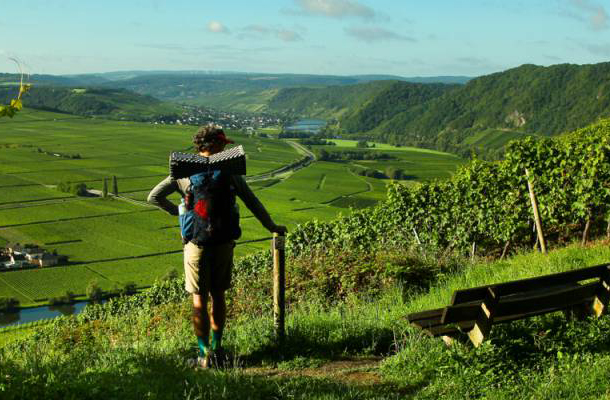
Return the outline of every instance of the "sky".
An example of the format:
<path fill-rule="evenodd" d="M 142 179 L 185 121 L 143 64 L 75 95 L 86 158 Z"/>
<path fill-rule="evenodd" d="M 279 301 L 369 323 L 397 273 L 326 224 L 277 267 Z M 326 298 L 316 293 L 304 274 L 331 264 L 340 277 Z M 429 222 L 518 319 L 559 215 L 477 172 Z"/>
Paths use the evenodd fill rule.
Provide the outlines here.
<path fill-rule="evenodd" d="M 610 61 L 610 0 L 249 0 L 212 1 L 208 0 L 0 0 L 0 72 L 18 72 L 11 58 L 18 59 L 28 74 L 73 74 L 131 70 L 193 70 L 347 75 L 378 74 L 398 75 L 406 77 L 452 75 L 478 76 L 508 69 L 527 63 L 541 65 L 565 63 L 584 64 Z"/>

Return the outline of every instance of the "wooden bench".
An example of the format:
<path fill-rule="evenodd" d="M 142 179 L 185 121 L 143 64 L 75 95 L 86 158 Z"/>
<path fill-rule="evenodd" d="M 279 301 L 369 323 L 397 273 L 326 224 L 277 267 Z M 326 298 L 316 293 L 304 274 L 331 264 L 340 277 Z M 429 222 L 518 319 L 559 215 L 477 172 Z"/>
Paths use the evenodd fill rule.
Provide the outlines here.
<path fill-rule="evenodd" d="M 441 336 L 446 343 L 450 344 L 454 337 L 465 333 L 476 347 L 489 335 L 492 325 L 558 311 L 574 313 L 579 316 L 590 314 L 599 316 L 606 312 L 610 295 L 610 263 L 560 273 L 454 291 L 450 306 L 409 314 L 407 318 L 409 322 L 425 331 L 429 336 L 436 337 Z"/>

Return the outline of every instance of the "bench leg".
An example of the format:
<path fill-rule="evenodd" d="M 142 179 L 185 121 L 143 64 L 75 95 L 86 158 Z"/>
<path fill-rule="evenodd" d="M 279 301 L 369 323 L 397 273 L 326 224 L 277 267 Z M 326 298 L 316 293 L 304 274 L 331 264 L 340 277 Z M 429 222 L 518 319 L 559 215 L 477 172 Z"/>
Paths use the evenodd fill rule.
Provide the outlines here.
<path fill-rule="evenodd" d="M 468 337 L 475 347 L 478 347 L 490 333 L 493 322 L 494 312 L 495 306 L 497 305 L 498 299 L 493 290 L 493 288 L 488 288 L 488 294 L 481 305 L 481 310 L 473 328 L 468 333 Z"/>
<path fill-rule="evenodd" d="M 604 314 L 608 312 L 608 305 L 610 298 L 610 272 L 607 268 L 602 274 L 600 278 L 600 283 L 598 291 L 593 303 L 593 312 L 597 318 Z"/>

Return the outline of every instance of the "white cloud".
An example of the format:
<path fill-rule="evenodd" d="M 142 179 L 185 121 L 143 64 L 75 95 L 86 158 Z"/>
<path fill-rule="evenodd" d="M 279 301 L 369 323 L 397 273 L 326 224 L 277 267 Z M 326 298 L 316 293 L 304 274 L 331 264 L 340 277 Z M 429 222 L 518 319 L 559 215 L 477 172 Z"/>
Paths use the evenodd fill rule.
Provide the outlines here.
<path fill-rule="evenodd" d="M 221 22 L 213 20 L 214 21 L 210 21 L 207 25 L 207 29 L 209 32 L 216 33 L 229 33 L 229 32 L 228 28 L 221 23 Z"/>
<path fill-rule="evenodd" d="M 287 10 L 286 12 L 293 14 L 322 16 L 335 18 L 354 17 L 358 17 L 366 19 L 371 19 L 376 16 L 376 12 L 371 8 L 356 1 L 350 0 L 294 0 L 298 9 L 296 10 Z"/>
<path fill-rule="evenodd" d="M 583 47 L 593 54 L 596 55 L 604 57 L 610 57 L 610 43 L 600 44 L 595 43 L 597 44 L 583 44 Z"/>
<path fill-rule="evenodd" d="M 270 37 L 278 39 L 287 42 L 291 42 L 300 41 L 304 39 L 297 31 L 282 28 L 259 25 L 255 24 L 256 25 L 250 25 L 244 28 L 243 33 L 239 36 L 242 38 L 248 38 L 253 36 L 262 37 Z"/>
<path fill-rule="evenodd" d="M 345 32 L 349 35 L 355 38 L 368 43 L 392 40 L 412 42 L 416 42 L 415 38 L 408 37 L 398 33 L 388 30 L 382 28 L 374 27 L 348 27 L 350 28 L 345 28 Z"/>
<path fill-rule="evenodd" d="M 298 41 L 302 40 L 302 37 L 297 32 L 289 30 L 278 30 L 276 33 L 276 37 L 283 41 L 290 42 Z"/>
<path fill-rule="evenodd" d="M 568 0 L 567 3 L 569 9 L 563 12 L 563 15 L 584 22 L 592 29 L 598 31 L 606 29 L 609 27 L 609 20 L 610 18 L 605 7 L 596 1 L 590 0 Z"/>

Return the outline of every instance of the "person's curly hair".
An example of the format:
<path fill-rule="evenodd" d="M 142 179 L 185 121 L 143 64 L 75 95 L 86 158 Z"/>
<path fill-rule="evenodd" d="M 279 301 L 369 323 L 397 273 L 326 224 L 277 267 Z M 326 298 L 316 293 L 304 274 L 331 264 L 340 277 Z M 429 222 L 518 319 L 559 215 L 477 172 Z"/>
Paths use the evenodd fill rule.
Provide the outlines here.
<path fill-rule="evenodd" d="M 212 124 L 208 124 L 199 128 L 198 132 L 193 136 L 193 141 L 195 148 L 197 152 L 202 152 L 210 149 L 214 145 L 219 142 L 223 141 L 217 138 L 220 134 L 224 135 L 224 131 L 220 126 Z"/>

